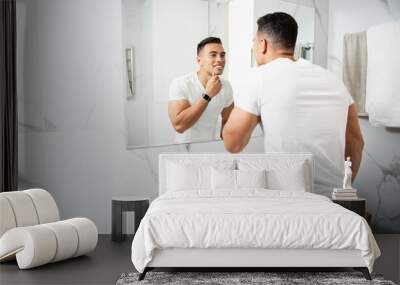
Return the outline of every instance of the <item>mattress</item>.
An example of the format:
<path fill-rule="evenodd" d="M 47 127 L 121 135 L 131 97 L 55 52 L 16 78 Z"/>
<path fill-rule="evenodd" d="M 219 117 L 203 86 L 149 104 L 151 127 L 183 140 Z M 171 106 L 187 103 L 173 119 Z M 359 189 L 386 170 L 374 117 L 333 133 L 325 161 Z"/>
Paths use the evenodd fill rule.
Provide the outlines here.
<path fill-rule="evenodd" d="M 214 191 L 198 190 L 167 192 L 154 200 L 142 221 L 137 231 L 132 244 L 132 261 L 136 269 L 141 273 L 152 259 L 156 249 L 181 248 L 197 248 L 206 249 L 210 248 L 295 249 L 308 249 L 359 250 L 367 267 L 372 271 L 374 260 L 381 254 L 366 220 L 360 216 L 334 203 L 329 199 L 323 196 L 306 192 L 258 189 L 242 189 L 238 191 L 224 190 Z"/>

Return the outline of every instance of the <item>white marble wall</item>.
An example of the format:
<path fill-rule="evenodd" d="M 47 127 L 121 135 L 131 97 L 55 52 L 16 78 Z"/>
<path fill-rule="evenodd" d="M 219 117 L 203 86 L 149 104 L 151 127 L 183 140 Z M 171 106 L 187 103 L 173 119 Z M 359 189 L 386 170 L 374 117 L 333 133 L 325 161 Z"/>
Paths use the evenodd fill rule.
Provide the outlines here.
<path fill-rule="evenodd" d="M 123 104 L 121 23 L 121 6 L 119 1 L 75 0 L 70 1 L 56 0 L 17 0 L 18 58 L 19 165 L 20 187 L 41 187 L 50 191 L 58 203 L 62 217 L 86 216 L 94 220 L 98 226 L 100 233 L 109 232 L 111 195 L 116 191 L 127 191 L 139 187 L 143 193 L 151 186 L 151 175 L 147 173 L 139 173 L 141 169 L 133 171 L 139 160 L 132 160 L 133 153 L 126 152 Z M 135 186 L 135 181 L 144 181 L 150 181 L 142 186 Z"/>
<path fill-rule="evenodd" d="M 400 233 L 400 129 L 392 129 L 371 126 L 366 118 L 360 118 L 365 142 L 365 147 L 363 155 L 363 160 L 359 174 L 355 182 L 355 187 L 359 189 L 360 196 L 367 198 L 367 209 L 373 216 L 373 227 L 375 231 L 385 233 Z M 400 0 L 371 0 L 367 1 L 359 0 L 331 0 L 329 6 L 329 23 L 328 68 L 342 78 L 342 55 L 343 37 L 345 33 L 350 33 L 364 31 L 375 25 L 393 21 L 400 20 Z M 400 56 L 396 55 L 388 55 L 388 61 L 393 56 Z"/>
<path fill-rule="evenodd" d="M 199 143 L 186 146 L 177 146 L 132 150 L 126 150 L 125 107 L 125 87 L 123 79 L 123 54 L 121 8 L 121 1 L 95 0 L 17 0 L 18 26 L 18 88 L 19 120 L 19 166 L 20 188 L 41 187 L 50 191 L 57 201 L 63 218 L 82 216 L 90 218 L 97 224 L 100 233 L 109 233 L 111 228 L 111 196 L 116 195 L 144 195 L 154 198 L 157 194 L 158 185 L 157 162 L 158 154 L 162 152 L 224 152 L 222 142 Z M 246 150 L 248 152 L 263 152 L 262 138 L 253 138 Z M 318 0 L 318 4 L 325 2 L 322 10 L 316 10 L 321 16 L 328 13 L 326 2 Z M 315 38 L 324 39 L 322 28 L 317 25 Z M 326 41 L 321 40 L 321 45 L 326 47 Z M 323 65 L 322 59 L 316 62 Z"/>

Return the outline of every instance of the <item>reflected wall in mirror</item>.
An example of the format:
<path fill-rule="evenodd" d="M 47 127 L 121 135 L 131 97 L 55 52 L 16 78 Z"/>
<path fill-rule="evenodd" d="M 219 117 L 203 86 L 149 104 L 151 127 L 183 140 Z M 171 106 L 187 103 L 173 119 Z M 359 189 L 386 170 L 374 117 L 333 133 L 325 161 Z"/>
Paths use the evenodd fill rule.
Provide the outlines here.
<path fill-rule="evenodd" d="M 222 120 L 220 114 L 215 125 L 215 136 L 206 139 L 199 137 L 182 141 L 177 140 L 177 134 L 171 123 L 168 113 L 168 103 L 170 84 L 175 78 L 198 71 L 199 67 L 196 60 L 198 43 L 205 38 L 211 36 L 220 38 L 226 54 L 226 63 L 222 78 L 230 82 L 234 95 L 237 84 L 245 73 L 254 65 L 251 49 L 253 36 L 256 29 L 256 19 L 268 13 L 281 11 L 292 15 L 298 23 L 299 31 L 295 55 L 312 61 L 314 46 L 314 24 L 315 14 L 312 5 L 300 5 L 293 1 L 269 0 L 148 0 L 122 0 L 123 32 L 123 46 L 126 54 L 124 77 L 126 84 L 125 104 L 127 135 L 127 148 L 133 148 L 175 144 L 181 142 L 193 142 L 213 140 L 219 139 Z M 261 128 L 257 127 L 253 135 L 257 136 L 262 134 Z"/>

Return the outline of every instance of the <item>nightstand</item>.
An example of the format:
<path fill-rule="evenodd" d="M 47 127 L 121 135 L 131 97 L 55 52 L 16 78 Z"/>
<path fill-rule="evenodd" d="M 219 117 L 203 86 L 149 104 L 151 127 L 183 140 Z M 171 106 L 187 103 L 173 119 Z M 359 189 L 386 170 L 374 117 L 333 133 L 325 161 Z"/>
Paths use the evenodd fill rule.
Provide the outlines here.
<path fill-rule="evenodd" d="M 123 241 L 126 237 L 126 235 L 122 233 L 122 216 L 123 212 L 130 211 L 135 211 L 135 233 L 138 228 L 141 220 L 144 216 L 149 206 L 149 198 L 145 197 L 129 196 L 119 196 L 117 197 L 112 197 L 112 241 Z"/>
<path fill-rule="evenodd" d="M 357 198 L 359 199 L 351 200 L 344 200 L 332 199 L 333 202 L 338 204 L 345 208 L 354 212 L 358 214 L 364 218 L 366 218 L 366 199 L 362 198 Z"/>

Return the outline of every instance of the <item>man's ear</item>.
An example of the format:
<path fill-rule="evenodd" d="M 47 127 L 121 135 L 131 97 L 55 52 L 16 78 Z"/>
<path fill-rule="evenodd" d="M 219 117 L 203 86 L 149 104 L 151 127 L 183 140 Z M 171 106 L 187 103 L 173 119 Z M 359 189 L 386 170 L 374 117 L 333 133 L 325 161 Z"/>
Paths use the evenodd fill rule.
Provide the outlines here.
<path fill-rule="evenodd" d="M 261 45 L 261 49 L 260 49 L 262 53 L 262 54 L 266 54 L 267 52 L 268 43 L 267 39 L 263 38 L 265 39 L 262 39 L 260 43 Z"/>
<path fill-rule="evenodd" d="M 200 66 L 201 60 L 200 56 L 197 56 L 196 59 L 197 64 L 199 64 Z"/>

